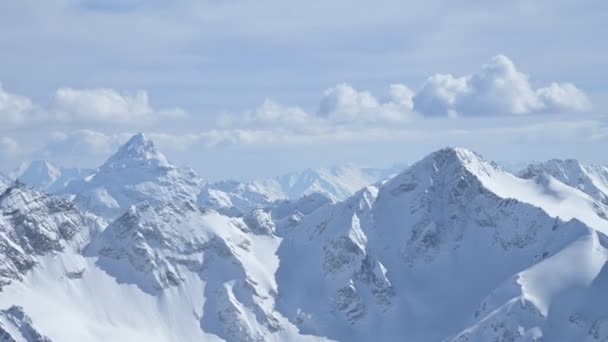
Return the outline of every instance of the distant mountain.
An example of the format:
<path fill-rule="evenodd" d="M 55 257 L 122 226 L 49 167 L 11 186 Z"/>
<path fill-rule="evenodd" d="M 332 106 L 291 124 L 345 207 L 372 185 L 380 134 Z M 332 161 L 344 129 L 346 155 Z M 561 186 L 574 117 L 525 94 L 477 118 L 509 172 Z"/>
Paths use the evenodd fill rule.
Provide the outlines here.
<path fill-rule="evenodd" d="M 571 159 L 565 160 L 553 159 L 543 163 L 538 163 L 530 165 L 519 173 L 522 178 L 534 178 L 544 176 L 551 176 L 563 183 L 580 190 L 592 197 L 608 205 L 608 167 L 593 165 L 586 165 L 575 160 Z"/>
<path fill-rule="evenodd" d="M 14 178 L 19 178 L 21 182 L 45 191 L 53 193 L 61 190 L 67 186 L 71 181 L 80 179 L 92 173 L 94 171 L 90 169 L 70 168 L 65 168 L 57 166 L 50 162 L 45 160 L 36 160 L 22 165 L 18 170 L 14 172 Z"/>
<path fill-rule="evenodd" d="M 334 201 L 340 201 L 350 196 L 365 186 L 384 180 L 402 170 L 406 166 L 395 166 L 387 169 L 371 168 L 364 168 L 353 165 L 344 165 L 315 169 L 310 169 L 300 172 L 291 173 L 275 178 L 244 183 L 233 181 L 223 181 L 206 184 L 199 197 L 199 204 L 205 206 L 226 211 L 231 211 L 236 214 L 243 214 L 255 208 L 266 206 L 278 200 L 296 200 L 304 196 L 314 193 L 319 193 Z"/>
<path fill-rule="evenodd" d="M 214 183 L 217 189 L 203 184 L 193 172 L 176 168 L 142 135 L 136 135 L 92 175 L 70 185 L 73 196 L 54 197 L 16 181 L 0 194 L 0 337 L 9 341 L 69 341 L 330 341 L 600 341 L 608 339 L 608 309 L 604 299 L 608 282 L 608 207 L 589 185 L 574 187 L 541 169 L 518 177 L 467 149 L 447 148 L 433 153 L 387 180 L 373 182 L 340 201 L 326 195 L 362 181 L 359 171 L 309 174 L 286 183 L 298 198 L 275 201 L 265 187 L 233 182 Z M 201 202 L 200 188 L 215 196 Z M 276 198 L 290 193 L 277 186 Z"/>
<path fill-rule="evenodd" d="M 132 205 L 145 201 L 153 203 L 178 201 L 191 199 L 195 200 L 200 189 L 201 181 L 193 170 L 176 167 L 169 162 L 165 156 L 156 149 L 153 142 L 140 133 L 134 136 L 92 174 L 80 180 L 71 182 L 59 193 L 64 194 L 73 194 L 76 205 L 83 210 L 92 212 L 108 219 L 112 219 L 118 217 Z"/>
<path fill-rule="evenodd" d="M 284 199 L 297 199 L 315 192 L 320 193 L 335 201 L 339 201 L 348 198 L 357 191 L 366 186 L 388 178 L 403 170 L 406 166 L 395 166 L 388 169 L 368 168 L 363 168 L 352 165 L 345 165 L 315 169 L 309 169 L 302 172 L 291 173 L 268 181 L 261 181 L 252 183 L 261 189 L 267 189 L 273 193 Z"/>

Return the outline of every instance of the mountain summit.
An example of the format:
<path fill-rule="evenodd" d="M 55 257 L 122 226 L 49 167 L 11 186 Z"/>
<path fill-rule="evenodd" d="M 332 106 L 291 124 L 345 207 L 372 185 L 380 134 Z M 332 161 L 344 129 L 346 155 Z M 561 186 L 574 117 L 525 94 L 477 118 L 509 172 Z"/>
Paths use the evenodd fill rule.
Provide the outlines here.
<path fill-rule="evenodd" d="M 90 211 L 108 219 L 116 218 L 123 213 L 132 205 L 147 201 L 151 203 L 156 203 L 187 200 L 195 200 L 200 190 L 201 180 L 193 170 L 175 167 L 167 159 L 143 133 L 138 133 L 118 149 L 97 171 L 77 182 L 71 183 L 62 193 L 67 194 L 75 194 L 74 202 L 83 210 Z"/>
<path fill-rule="evenodd" d="M 165 168 L 173 168 L 173 166 L 162 153 L 157 150 L 152 140 L 148 139 L 143 133 L 138 133 L 133 136 L 123 145 L 119 148 L 117 152 L 108 159 L 99 169 L 109 169 L 137 167 L 145 166 Z"/>

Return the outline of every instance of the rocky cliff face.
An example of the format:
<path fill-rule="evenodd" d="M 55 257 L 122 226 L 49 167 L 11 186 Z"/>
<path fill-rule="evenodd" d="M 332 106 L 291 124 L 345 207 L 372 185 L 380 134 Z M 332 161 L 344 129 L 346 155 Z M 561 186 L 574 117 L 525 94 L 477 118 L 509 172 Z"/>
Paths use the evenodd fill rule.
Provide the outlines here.
<path fill-rule="evenodd" d="M 40 257 L 51 254 L 60 253 L 68 249 L 79 253 L 88 244 L 90 237 L 99 227 L 95 219 L 78 211 L 73 203 L 40 192 L 26 186 L 22 183 L 16 182 L 9 186 L 0 196 L 0 285 L 5 286 L 16 280 L 21 280 L 26 273 L 35 267 Z"/>

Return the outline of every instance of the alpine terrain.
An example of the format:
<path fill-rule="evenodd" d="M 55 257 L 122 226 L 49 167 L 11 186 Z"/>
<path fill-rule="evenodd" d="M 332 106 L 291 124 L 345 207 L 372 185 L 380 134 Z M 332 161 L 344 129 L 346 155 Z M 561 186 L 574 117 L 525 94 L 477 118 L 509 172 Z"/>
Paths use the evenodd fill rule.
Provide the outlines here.
<path fill-rule="evenodd" d="M 243 183 L 232 181 L 206 182 L 192 170 L 173 165 L 144 134 L 135 135 L 94 171 L 73 175 L 45 162 L 33 163 L 17 181 L 0 180 L 0 341 L 526 341 L 608 341 L 608 262 L 608 168 L 566 160 L 533 164 L 515 175 L 465 148 L 444 148 L 399 171 L 346 166 L 307 171 L 273 179 Z"/>

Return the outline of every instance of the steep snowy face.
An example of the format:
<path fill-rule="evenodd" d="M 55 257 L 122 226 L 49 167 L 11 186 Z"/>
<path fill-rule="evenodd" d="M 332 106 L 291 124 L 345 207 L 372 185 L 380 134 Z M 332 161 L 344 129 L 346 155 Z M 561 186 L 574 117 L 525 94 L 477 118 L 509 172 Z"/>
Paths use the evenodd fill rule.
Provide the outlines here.
<path fill-rule="evenodd" d="M 520 177 L 528 179 L 537 178 L 543 176 L 550 176 L 569 186 L 580 190 L 604 204 L 608 205 L 608 168 L 604 166 L 586 165 L 571 159 L 565 160 L 553 159 L 546 162 L 534 164 L 530 165 L 519 173 Z"/>
<path fill-rule="evenodd" d="M 0 195 L 0 258 L 0 287 L 10 284 L 14 280 L 21 280 L 26 273 L 35 267 L 41 257 L 61 252 L 67 249 L 78 252 L 88 243 L 91 232 L 96 229 L 96 221 L 80 213 L 71 202 L 49 196 L 27 187 L 21 183 L 14 183 Z"/>
<path fill-rule="evenodd" d="M 278 253 L 281 263 L 277 273 L 280 310 L 305 333 L 323 335 L 339 340 L 389 340 L 396 335 L 409 340 L 438 341 L 458 331 L 471 320 L 476 309 L 485 296 L 511 276 L 559 253 L 562 249 L 578 240 L 596 233 L 579 221 L 565 222 L 530 204 L 511 198 L 504 198 L 490 190 L 489 177 L 505 172 L 472 152 L 462 149 L 445 149 L 434 153 L 379 187 L 369 186 L 344 202 L 318 208 L 309 215 L 302 216 L 277 231 L 284 239 Z M 287 293 L 295 287 L 307 288 L 306 294 Z"/>
<path fill-rule="evenodd" d="M 20 170 L 16 172 L 17 176 L 21 182 L 39 189 L 52 193 L 60 191 L 68 185 L 71 181 L 80 179 L 92 173 L 92 170 L 75 168 L 65 168 L 59 167 L 48 161 L 42 160 L 37 160 L 23 166 Z"/>
<path fill-rule="evenodd" d="M 191 285 L 193 278 L 204 283 L 205 302 L 198 303 L 201 313 L 191 319 L 198 319 L 202 330 L 216 335 L 228 341 L 253 341 L 266 340 L 279 331 L 287 332 L 291 326 L 275 309 L 276 286 L 273 275 L 279 262 L 274 255 L 279 242 L 270 232 L 253 231 L 240 219 L 223 216 L 214 211 L 201 209 L 191 201 L 161 205 L 143 203 L 133 207 L 110 225 L 91 246 L 89 252 L 99 256 L 97 265 L 120 283 L 136 284 L 142 291 L 159 296 L 161 292 L 174 288 L 183 289 Z"/>
<path fill-rule="evenodd" d="M 154 203 L 189 200 L 194 200 L 199 192 L 201 181 L 193 170 L 176 168 L 156 149 L 153 143 L 140 133 L 134 136 L 112 156 L 94 173 L 77 182 L 73 182 L 61 193 L 68 194 L 75 194 L 74 202 L 81 208 L 95 213 L 109 219 L 115 218 L 127 210 L 131 205 L 146 201 Z"/>
<path fill-rule="evenodd" d="M 40 333 L 37 328 L 33 323 L 30 317 L 26 315 L 22 307 L 16 306 L 12 306 L 5 310 L 0 310 L 0 340 L 7 342 L 52 342 L 49 338 Z"/>

